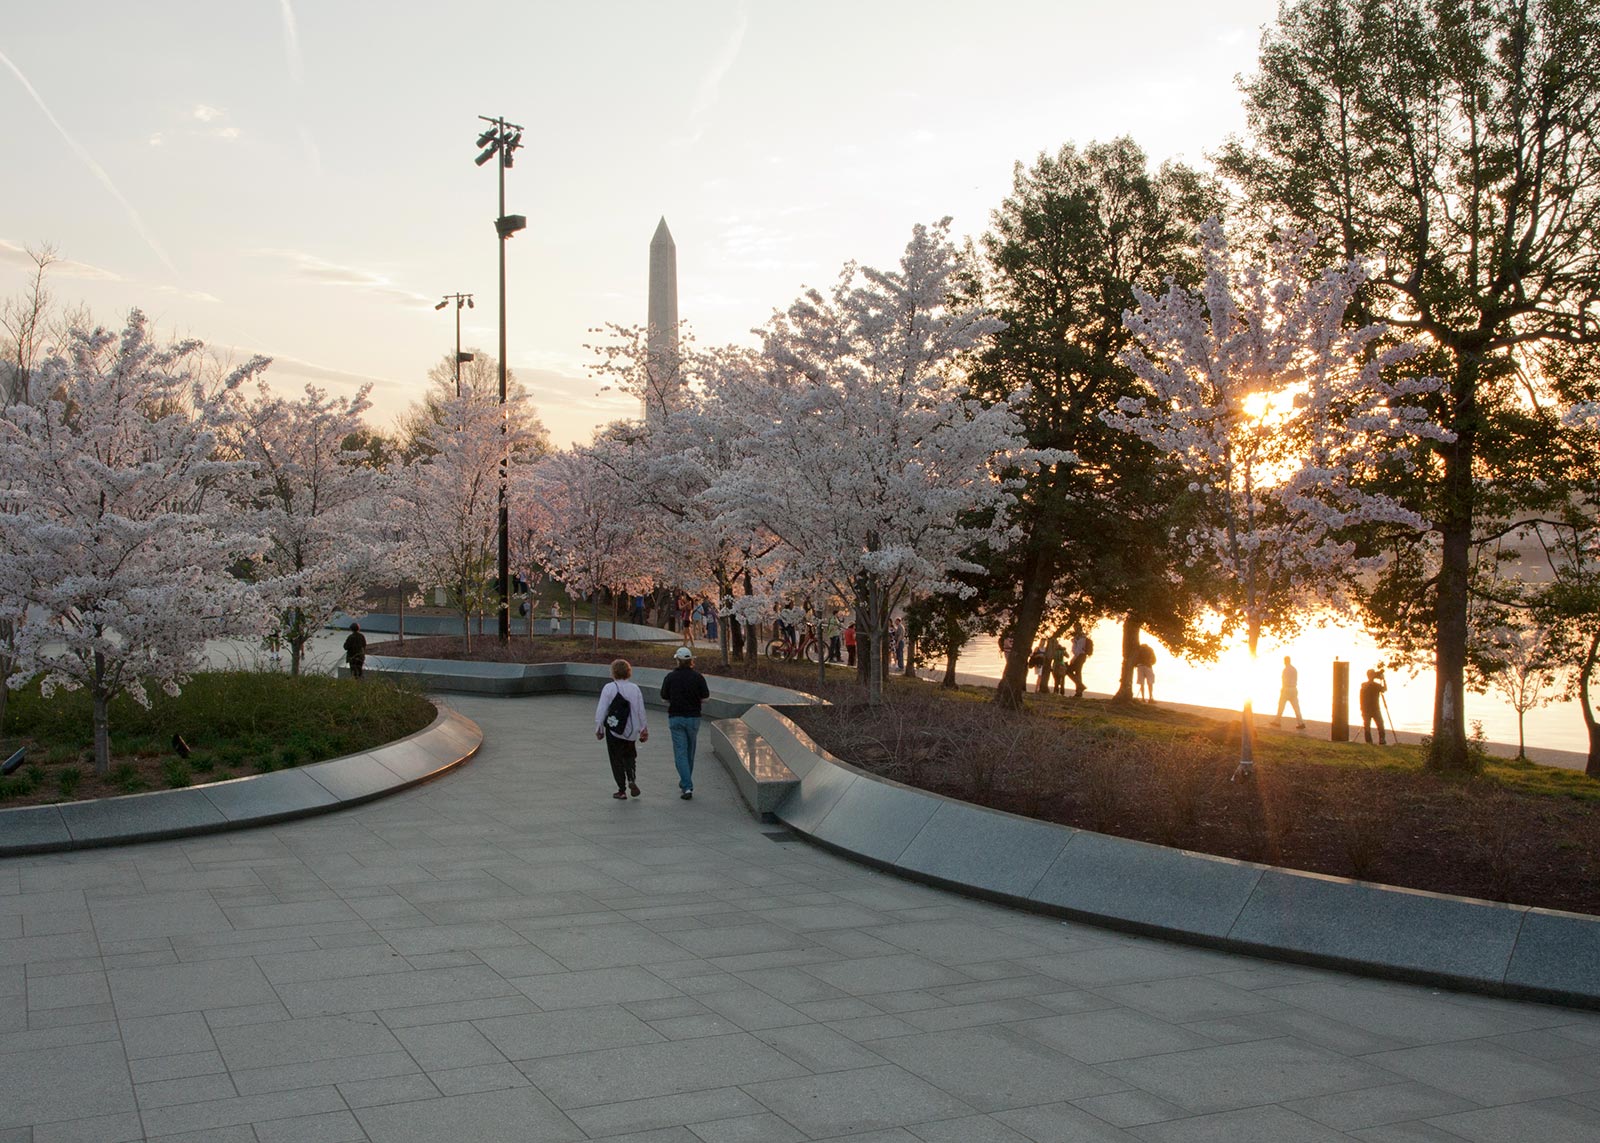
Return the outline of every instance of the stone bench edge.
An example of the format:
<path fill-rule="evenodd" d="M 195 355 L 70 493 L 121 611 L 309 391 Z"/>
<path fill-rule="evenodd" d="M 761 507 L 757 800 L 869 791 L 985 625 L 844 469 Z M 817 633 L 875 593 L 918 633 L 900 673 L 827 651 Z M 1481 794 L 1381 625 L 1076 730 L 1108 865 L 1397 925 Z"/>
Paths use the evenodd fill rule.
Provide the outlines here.
<path fill-rule="evenodd" d="M 1600 1009 L 1600 917 L 1427 892 L 1190 852 L 1044 822 L 974 805 L 881 778 L 826 753 L 780 711 L 757 705 L 740 718 L 800 776 L 797 788 L 774 808 L 772 817 L 821 847 L 906 878 L 1032 911 L 1139 934 L 1274 959 L 1511 998 Z"/>

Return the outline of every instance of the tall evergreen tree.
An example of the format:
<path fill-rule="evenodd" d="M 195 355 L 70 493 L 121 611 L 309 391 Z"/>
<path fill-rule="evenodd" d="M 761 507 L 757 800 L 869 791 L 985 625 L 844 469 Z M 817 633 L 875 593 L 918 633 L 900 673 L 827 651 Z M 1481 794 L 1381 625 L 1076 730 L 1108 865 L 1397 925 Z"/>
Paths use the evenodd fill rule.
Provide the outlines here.
<path fill-rule="evenodd" d="M 1501 522 L 1485 516 L 1517 511 L 1518 421 L 1525 408 L 1517 374 L 1543 346 L 1600 342 L 1600 9 L 1586 0 L 1293 0 L 1263 36 L 1259 72 L 1244 83 L 1252 139 L 1232 143 L 1221 157 L 1221 170 L 1242 185 L 1263 224 L 1333 234 L 1342 260 L 1360 260 L 1374 269 L 1357 319 L 1382 321 L 1437 348 L 1426 366 L 1448 382 L 1435 410 L 1454 438 L 1431 449 L 1411 499 L 1435 525 L 1437 557 L 1395 560 L 1392 583 L 1375 598 L 1397 604 L 1374 612 L 1379 623 L 1399 624 L 1415 613 L 1408 601 L 1424 599 L 1437 673 L 1431 764 L 1447 770 L 1469 767 L 1462 694 L 1468 653 L 1468 605 L 1477 544 Z"/>
<path fill-rule="evenodd" d="M 1188 629 L 1188 598 L 1165 556 L 1158 554 L 1168 530 L 1162 524 L 1182 494 L 1161 476 L 1149 446 L 1103 424 L 1098 414 L 1132 391 L 1133 376 L 1118 358 L 1130 340 L 1122 316 L 1134 303 L 1134 285 L 1155 291 L 1168 276 L 1193 279 L 1198 225 L 1218 205 L 1215 189 L 1191 169 L 1172 163 L 1152 172 L 1140 147 L 1126 137 L 1041 155 L 1030 168 L 1017 164 L 1012 194 L 994 214 L 990 231 L 981 239 L 986 268 L 977 289 L 1006 325 L 974 372 L 974 388 L 987 400 L 1004 400 L 1026 385 L 1032 393 L 1018 409 L 1033 447 L 1071 453 L 1076 460 L 1044 465 L 1028 477 L 1014 513 L 1023 538 L 990 565 L 996 580 L 1008 590 L 1010 649 L 996 701 L 1019 706 L 1026 688 L 1028 655 L 1039 633 L 1052 619 L 1052 599 L 1088 597 L 1099 614 L 1129 614 L 1136 635 L 1139 623 L 1155 624 L 1170 643 L 1181 644 Z"/>

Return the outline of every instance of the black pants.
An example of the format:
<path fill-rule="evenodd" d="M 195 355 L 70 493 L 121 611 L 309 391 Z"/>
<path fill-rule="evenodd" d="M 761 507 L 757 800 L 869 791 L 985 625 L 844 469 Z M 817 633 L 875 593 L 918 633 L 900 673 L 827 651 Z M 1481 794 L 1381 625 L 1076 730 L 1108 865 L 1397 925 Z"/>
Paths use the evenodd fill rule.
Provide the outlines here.
<path fill-rule="evenodd" d="M 636 779 L 637 746 L 635 742 L 615 737 L 607 732 L 605 739 L 609 762 L 618 790 L 623 790 Z"/>
<path fill-rule="evenodd" d="M 1372 725 L 1376 724 L 1378 735 L 1378 744 L 1386 744 L 1385 729 L 1380 711 L 1371 712 L 1363 712 L 1363 723 L 1365 742 L 1369 744 L 1373 742 L 1372 733 Z"/>
<path fill-rule="evenodd" d="M 355 657 L 348 659 L 348 664 L 353 678 L 358 679 L 363 678 L 364 664 L 364 657 Z"/>

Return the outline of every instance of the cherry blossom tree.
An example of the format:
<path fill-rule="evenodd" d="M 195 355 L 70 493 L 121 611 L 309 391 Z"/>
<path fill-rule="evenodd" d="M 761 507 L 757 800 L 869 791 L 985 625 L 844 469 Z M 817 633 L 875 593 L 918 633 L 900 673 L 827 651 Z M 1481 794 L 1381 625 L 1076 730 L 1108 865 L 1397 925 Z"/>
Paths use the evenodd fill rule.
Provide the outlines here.
<path fill-rule="evenodd" d="M 854 601 L 873 659 L 866 678 L 870 701 L 881 701 L 882 662 L 890 616 L 916 592 L 962 589 L 951 573 L 976 569 L 968 554 L 980 543 L 1002 547 L 1011 536 L 1006 513 L 1016 484 L 1007 474 L 1032 461 L 1010 402 L 979 403 L 958 375 L 958 362 L 1000 325 L 982 308 L 950 304 L 951 282 L 959 263 L 945 222 L 915 229 L 897 269 L 884 271 L 847 266 L 832 292 L 809 291 L 768 325 L 760 366 L 724 398 L 741 411 L 747 441 L 740 460 L 718 480 L 716 498 L 749 526 L 760 526 L 779 539 L 792 580 L 827 585 L 830 594 Z"/>
<path fill-rule="evenodd" d="M 21 584 L 27 609 L 19 618 L 10 687 L 41 674 L 43 691 L 86 688 L 91 694 L 96 772 L 109 772 L 109 703 L 121 693 L 148 707 L 149 685 L 175 695 L 198 663 L 205 640 L 260 631 L 261 606 L 253 590 L 230 574 L 231 564 L 260 550 L 255 540 L 228 521 L 222 486 L 242 465 L 218 458 L 218 434 L 230 418 L 228 395 L 267 367 L 258 357 L 226 375 L 220 386 L 205 384 L 206 361 L 198 341 L 159 344 L 151 338 L 145 316 L 134 309 L 123 331 L 72 329 L 64 351 L 40 364 L 38 392 L 50 395 L 33 406 L 12 405 L 0 421 L 0 480 L 9 510 L 0 514 L 6 581 Z"/>
<path fill-rule="evenodd" d="M 1386 342 L 1384 325 L 1347 329 L 1343 317 L 1366 276 L 1358 263 L 1312 275 L 1313 238 L 1295 234 L 1274 245 L 1270 267 L 1242 264 L 1231 257 L 1222 226 L 1214 217 L 1202 227 L 1204 279 L 1199 293 L 1175 285 L 1159 298 L 1135 289 L 1140 308 L 1124 316 L 1135 341 L 1123 358 L 1150 391 L 1145 396 L 1125 397 L 1101 415 L 1109 425 L 1147 440 L 1184 471 L 1209 516 L 1188 535 L 1191 558 L 1220 574 L 1214 604 L 1229 631 L 1243 628 L 1253 660 L 1264 628 L 1289 634 L 1318 602 L 1346 612 L 1352 575 L 1376 570 L 1377 560 L 1360 556 L 1346 530 L 1359 523 L 1386 522 L 1422 531 L 1428 522 L 1386 495 L 1366 489 L 1362 478 L 1384 464 L 1407 463 L 1414 439 L 1450 439 L 1412 399 L 1439 388 L 1438 379 L 1395 376 L 1395 367 L 1417 354 L 1414 344 Z M 1253 761 L 1252 702 L 1243 703 L 1240 776 L 1249 776 Z"/>
<path fill-rule="evenodd" d="M 498 514 L 501 467 L 504 462 L 508 489 L 518 486 L 520 469 L 531 462 L 538 441 L 528 429 L 528 417 L 517 407 L 524 398 L 512 396 L 504 417 L 496 398 L 464 392 L 460 400 L 452 397 L 442 401 L 440 418 L 422 427 L 418 439 L 421 456 L 392 470 L 391 509 L 408 539 L 408 549 L 419 584 L 441 587 L 451 606 L 462 615 L 466 646 L 471 646 L 471 618 L 497 607 Z"/>
<path fill-rule="evenodd" d="M 523 493 L 517 499 L 518 517 L 532 535 L 543 566 L 575 596 L 594 599 L 593 639 L 596 649 L 599 641 L 598 595 L 603 589 L 631 593 L 648 591 L 654 582 L 650 560 L 650 545 L 644 540 L 651 524 L 628 483 L 619 477 L 617 460 L 605 456 L 619 447 L 601 438 L 589 447 L 578 447 L 548 456 L 524 476 Z"/>
<path fill-rule="evenodd" d="M 353 608 L 369 584 L 384 551 L 374 499 L 379 475 L 364 450 L 345 447 L 362 431 L 370 386 L 363 387 L 353 398 L 333 398 L 309 384 L 302 399 L 288 400 L 274 395 L 264 383 L 254 398 L 242 404 L 234 437 L 238 453 L 250 466 L 237 492 L 247 527 L 267 540 L 260 567 L 263 592 L 276 612 L 283 640 L 289 645 L 291 674 L 300 674 L 305 643 L 339 611 Z"/>
<path fill-rule="evenodd" d="M 1492 688 L 1500 693 L 1516 713 L 1518 722 L 1518 759 L 1526 760 L 1524 722 L 1526 713 L 1554 701 L 1558 666 L 1551 629 L 1523 610 L 1485 609 L 1481 600 L 1471 616 L 1470 665 L 1469 681 L 1478 681 L 1480 689 Z"/>
<path fill-rule="evenodd" d="M 657 582 L 716 600 L 720 617 L 749 625 L 752 615 L 770 612 L 770 601 L 742 602 L 766 578 L 775 540 L 736 513 L 728 512 L 712 493 L 720 477 L 736 463 L 749 441 L 734 406 L 720 399 L 724 386 L 752 372 L 756 358 L 751 350 L 736 346 L 699 351 L 686 328 L 681 332 L 670 401 L 655 392 L 650 404 L 660 412 L 646 424 L 619 422 L 603 434 L 611 445 L 595 459 L 609 465 L 634 493 L 638 511 L 649 526 L 638 539 L 653 548 Z M 646 399 L 659 380 L 651 366 L 649 340 L 643 328 L 606 327 L 613 340 L 590 347 L 598 357 L 590 371 L 610 387 Z M 719 625 L 719 652 L 724 666 L 730 662 L 730 623 Z"/>

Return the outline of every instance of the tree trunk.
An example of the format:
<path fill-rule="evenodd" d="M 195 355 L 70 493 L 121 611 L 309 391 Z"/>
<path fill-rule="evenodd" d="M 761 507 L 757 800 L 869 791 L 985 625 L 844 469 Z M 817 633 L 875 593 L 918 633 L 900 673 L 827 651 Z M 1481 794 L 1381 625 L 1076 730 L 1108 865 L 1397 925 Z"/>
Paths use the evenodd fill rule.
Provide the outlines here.
<path fill-rule="evenodd" d="M 1138 616 L 1131 614 L 1125 616 L 1122 626 L 1121 657 L 1118 687 L 1111 701 L 1119 703 L 1131 703 L 1133 699 L 1133 679 L 1135 664 L 1134 660 L 1138 650 L 1142 621 Z"/>
<path fill-rule="evenodd" d="M 1592 636 L 1579 681 L 1580 708 L 1588 736 L 1589 748 L 1585 773 L 1592 778 L 1600 778 L 1600 725 L 1596 719 L 1591 702 L 1589 682 L 1597 661 L 1600 656 L 1600 628 Z"/>
<path fill-rule="evenodd" d="M 108 776 L 110 767 L 108 697 L 104 683 L 105 660 L 102 653 L 96 652 L 94 656 L 94 677 L 92 682 L 93 726 L 93 744 L 96 775 L 103 777 Z"/>
<path fill-rule="evenodd" d="M 1457 433 L 1456 441 L 1444 447 L 1445 475 L 1439 525 L 1442 541 L 1436 605 L 1436 687 L 1433 734 L 1426 761 L 1429 768 L 1450 772 L 1468 772 L 1474 764 L 1467 748 L 1464 708 L 1464 686 L 1468 639 L 1467 622 L 1474 499 L 1473 460 L 1476 416 L 1475 393 L 1478 365 L 1470 350 L 1464 350 L 1456 381 L 1457 403 L 1451 422 Z"/>
<path fill-rule="evenodd" d="M 957 663 L 960 649 L 952 643 L 947 653 L 945 671 L 940 686 L 945 689 L 956 689 L 958 685 L 957 680 Z"/>
<path fill-rule="evenodd" d="M 1235 780 L 1250 777 L 1253 771 L 1255 736 L 1253 713 L 1253 696 L 1247 691 L 1241 710 L 1241 743 L 1239 764 L 1234 776 Z M 1256 676 L 1257 654 L 1260 630 L 1259 621 L 1251 619 L 1248 630 L 1248 647 L 1250 659 L 1250 667 L 1247 679 L 1253 682 Z"/>
<path fill-rule="evenodd" d="M 5 683 L 15 668 L 15 659 L 13 655 L 15 629 L 12 620 L 0 620 L 0 647 L 4 647 L 4 652 L 0 654 L 0 680 L 0 735 L 4 734 L 5 721 L 9 705 L 9 686 Z"/>
<path fill-rule="evenodd" d="M 1006 709 L 1021 710 L 1027 686 L 1028 659 L 1044 613 L 1054 570 L 1052 560 L 1036 551 L 1029 554 L 1024 566 L 1021 597 L 1015 621 L 1010 633 L 1012 641 L 1002 676 L 996 688 L 995 702 Z"/>
<path fill-rule="evenodd" d="M 905 656 L 902 674 L 907 678 L 915 678 L 916 639 L 908 630 L 905 637 Z"/>
<path fill-rule="evenodd" d="M 398 628 L 398 641 L 403 645 L 405 636 L 404 619 L 404 608 L 405 588 L 403 582 L 398 592 L 398 603 L 397 610 L 398 620 L 397 624 Z M 530 633 L 531 631 L 531 620 L 530 622 Z"/>

